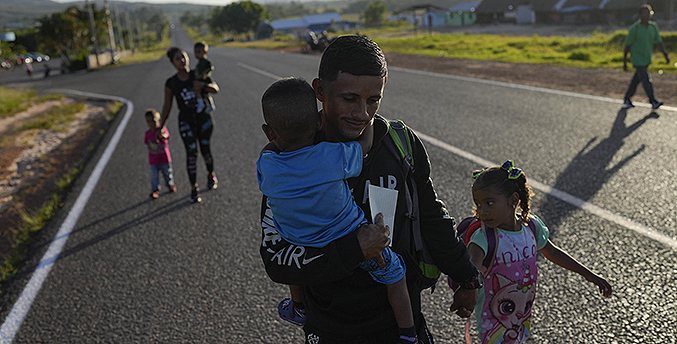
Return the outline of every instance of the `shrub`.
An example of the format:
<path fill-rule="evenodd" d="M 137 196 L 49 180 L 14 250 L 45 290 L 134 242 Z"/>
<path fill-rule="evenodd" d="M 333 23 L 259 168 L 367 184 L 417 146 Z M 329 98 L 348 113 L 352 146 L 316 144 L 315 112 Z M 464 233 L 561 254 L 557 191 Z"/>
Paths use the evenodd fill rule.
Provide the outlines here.
<path fill-rule="evenodd" d="M 584 61 L 591 61 L 591 54 L 588 52 L 584 50 L 577 50 L 572 52 L 568 55 L 567 59 L 571 60 Z"/>

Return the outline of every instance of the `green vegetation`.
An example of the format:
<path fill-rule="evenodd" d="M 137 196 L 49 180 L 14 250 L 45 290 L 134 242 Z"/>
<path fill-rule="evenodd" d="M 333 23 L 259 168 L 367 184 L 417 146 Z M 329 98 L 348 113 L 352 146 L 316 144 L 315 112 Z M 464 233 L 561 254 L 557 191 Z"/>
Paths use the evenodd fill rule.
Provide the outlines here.
<path fill-rule="evenodd" d="M 387 10 L 386 6 L 380 0 L 369 2 L 369 3 L 363 13 L 365 26 L 370 27 L 379 27 L 385 22 L 385 18 Z"/>
<path fill-rule="evenodd" d="M 43 229 L 56 212 L 62 205 L 62 198 L 71 186 L 83 168 L 84 161 L 80 161 L 77 165 L 61 175 L 55 180 L 51 184 L 54 191 L 49 199 L 43 203 L 39 209 L 32 211 L 20 210 L 19 213 L 21 220 L 17 227 L 11 230 L 11 234 L 12 250 L 6 255 L 2 257 L 3 260 L 0 266 L 0 284 L 6 281 L 17 272 L 20 265 L 24 260 L 31 241 L 34 234 Z M 85 105 L 80 103 L 74 103 L 67 106 L 57 107 L 42 117 L 51 117 L 56 119 L 54 123 L 58 123 L 68 117 L 68 113 L 77 113 L 79 108 L 84 108 Z M 124 104 L 120 102 L 114 102 L 106 106 L 112 117 L 118 113 Z M 28 196 L 25 194 L 19 195 L 20 198 L 30 197 L 30 190 Z M 43 185 L 40 187 L 51 187 L 48 185 Z M 40 124 L 38 128 L 43 128 Z"/>
<path fill-rule="evenodd" d="M 113 116 L 117 114 L 121 109 L 124 105 L 124 103 L 117 101 L 113 101 L 115 102 L 110 103 L 108 107 L 107 108 L 110 117 L 107 117 L 107 120 L 112 120 Z"/>
<path fill-rule="evenodd" d="M 28 108 L 29 101 L 35 97 L 36 93 L 34 90 L 26 91 L 19 91 L 5 88 L 0 86 L 0 118 L 5 118 L 17 113 L 23 111 Z"/>
<path fill-rule="evenodd" d="M 374 38 L 384 51 L 389 52 L 451 58 L 481 60 L 489 60 L 516 63 L 551 64 L 588 68 L 622 68 L 623 44 L 626 33 L 621 31 L 611 35 L 597 34 L 587 37 L 546 37 L 534 36 L 530 37 L 487 35 L 439 34 L 441 35 L 390 38 Z M 656 52 L 651 70 L 662 70 L 666 72 L 677 72 L 677 68 L 673 65 L 666 65 L 661 53 Z M 677 48 L 677 33 L 662 33 L 667 49 L 674 52 Z"/>
<path fill-rule="evenodd" d="M 134 54 L 121 58 L 119 64 L 123 65 L 153 61 L 156 61 L 164 56 L 169 48 L 171 47 L 171 39 L 169 36 L 169 27 L 162 27 L 162 39 L 158 41 L 154 32 L 147 32 L 141 41 L 145 42 L 142 46 L 138 48 Z"/>
<path fill-rule="evenodd" d="M 133 54 L 129 56 L 120 59 L 119 63 L 122 65 L 128 64 L 139 63 L 144 62 L 155 61 L 163 57 L 171 46 L 171 40 L 169 37 L 165 37 L 161 41 L 151 45 L 145 48 L 139 49 Z"/>
<path fill-rule="evenodd" d="M 56 106 L 39 116 L 22 125 L 19 130 L 22 131 L 34 129 L 47 129 L 64 130 L 66 129 L 65 125 L 75 120 L 75 115 L 85 109 L 85 104 L 76 102 L 75 103 L 65 104 Z"/>
<path fill-rule="evenodd" d="M 12 246 L 13 250 L 8 256 L 4 257 L 4 261 L 0 268 L 0 283 L 4 282 L 18 271 L 18 267 L 24 259 L 25 254 L 28 248 L 28 244 L 32 235 L 40 230 L 46 225 L 50 218 L 54 216 L 61 203 L 61 197 L 56 192 L 50 200 L 45 203 L 38 211 L 30 214 L 24 211 L 21 212 L 21 216 L 22 222 L 14 232 L 14 236 L 15 244 Z"/>
<path fill-rule="evenodd" d="M 551 64 L 584 68 L 622 68 L 623 44 L 626 34 L 625 30 L 612 34 L 596 34 L 586 37 L 565 37 L 557 36 L 547 37 L 533 36 L 529 37 L 519 36 L 455 34 L 414 35 L 406 29 L 407 25 L 400 22 L 399 26 L 363 30 L 359 32 L 373 38 L 385 52 L 461 59 L 497 61 L 515 63 Z M 271 49 L 291 48 L 299 45 L 298 41 L 269 39 L 250 42 L 227 43 L 227 47 Z M 677 73 L 677 67 L 673 64 L 667 65 L 661 53 L 656 50 L 650 70 Z M 663 32 L 662 36 L 667 49 L 673 58 L 677 58 L 677 33 Z M 341 32 L 336 35 L 352 34 L 356 32 Z"/>
<path fill-rule="evenodd" d="M 82 165 L 78 165 L 65 174 L 63 177 L 56 182 L 57 192 L 53 193 L 50 199 L 43 204 L 41 208 L 34 212 L 30 213 L 24 211 L 20 211 L 20 215 L 22 222 L 14 232 L 14 241 L 12 252 L 4 258 L 4 262 L 0 267 L 0 283 L 4 282 L 12 276 L 18 271 L 18 267 L 23 261 L 30 242 L 33 235 L 41 230 L 45 227 L 50 219 L 55 215 L 57 210 L 62 206 L 61 200 L 63 195 L 75 179 L 82 169 Z"/>
<path fill-rule="evenodd" d="M 6 88 L 0 86 L 0 119 L 9 117 L 25 110 L 33 103 L 40 103 L 52 100 L 59 100 L 63 99 L 63 95 L 53 94 L 48 94 L 40 96 L 36 96 L 36 91 L 32 90 L 14 90 Z"/>
<path fill-rule="evenodd" d="M 208 21 L 209 26 L 211 30 L 217 33 L 226 32 L 246 33 L 255 30 L 259 23 L 270 17 L 265 7 L 249 0 L 242 0 L 238 2 L 233 2 L 223 7 L 218 7 L 212 11 L 211 15 Z"/>

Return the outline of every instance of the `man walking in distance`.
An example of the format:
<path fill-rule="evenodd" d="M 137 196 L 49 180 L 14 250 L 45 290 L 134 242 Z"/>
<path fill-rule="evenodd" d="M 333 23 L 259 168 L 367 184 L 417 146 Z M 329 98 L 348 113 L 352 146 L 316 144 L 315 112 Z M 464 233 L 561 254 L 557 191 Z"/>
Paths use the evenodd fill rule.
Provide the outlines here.
<path fill-rule="evenodd" d="M 298 246 L 284 241 L 276 231 L 272 212 L 267 206 L 264 194 L 261 216 L 263 233 L 260 253 L 269 277 L 275 282 L 302 286 L 304 307 L 308 318 L 304 328 L 306 344 L 351 343 L 392 344 L 398 341 L 398 329 L 388 300 L 385 286 L 373 281 L 367 272 L 358 268 L 358 263 L 367 259 L 382 260 L 381 251 L 390 242 L 384 227 L 375 225 L 366 226 L 320 248 Z M 388 121 L 377 113 L 387 79 L 387 66 L 384 54 L 376 43 L 363 36 L 341 36 L 331 43 L 322 55 L 318 77 L 312 83 L 317 99 L 324 105 L 321 113 L 323 125 L 315 141 L 345 142 L 359 138 L 367 127 L 372 126 L 374 138 L 370 149 L 366 150 L 361 175 L 348 181 L 356 202 L 366 214 L 370 214 L 367 189 L 370 184 L 398 189 L 398 198 L 393 230 L 392 249 L 403 257 L 406 265 L 406 277 L 419 343 L 434 343 L 421 310 L 420 292 L 423 275 L 418 265 L 410 217 L 407 217 L 406 178 L 398 159 L 384 145 L 384 140 L 388 139 Z M 420 230 L 424 242 L 436 265 L 445 273 L 463 285 L 455 295 L 451 310 L 463 317 L 469 317 L 476 302 L 481 275 L 470 261 L 465 245 L 455 237 L 454 219 L 449 216 L 444 204 L 437 196 L 430 178 L 430 163 L 425 149 L 420 139 L 412 132 L 412 152 L 415 165 L 413 175 L 418 191 Z"/>
<path fill-rule="evenodd" d="M 627 56 L 630 52 L 631 61 L 635 71 L 633 78 L 624 97 L 624 102 L 623 107 L 627 109 L 635 106 L 631 103 L 631 98 L 634 94 L 639 83 L 641 82 L 652 106 L 652 109 L 657 109 L 664 103 L 659 101 L 655 97 L 652 82 L 648 71 L 648 67 L 652 62 L 653 47 L 658 45 L 663 53 L 666 63 L 670 64 L 670 60 L 661 37 L 656 23 L 650 20 L 654 13 L 650 5 L 646 4 L 639 8 L 639 20 L 630 27 L 625 43 L 623 62 L 623 70 L 627 72 Z"/>

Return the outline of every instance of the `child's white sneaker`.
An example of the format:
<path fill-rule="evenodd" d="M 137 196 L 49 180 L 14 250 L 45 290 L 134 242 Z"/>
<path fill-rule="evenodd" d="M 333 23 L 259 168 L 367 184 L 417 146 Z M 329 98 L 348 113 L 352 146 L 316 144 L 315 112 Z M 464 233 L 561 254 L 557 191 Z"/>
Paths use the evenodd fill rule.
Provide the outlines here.
<path fill-rule="evenodd" d="M 196 111 L 197 113 L 201 113 L 204 109 L 205 111 L 205 104 L 202 98 L 198 98 L 197 101 Z"/>

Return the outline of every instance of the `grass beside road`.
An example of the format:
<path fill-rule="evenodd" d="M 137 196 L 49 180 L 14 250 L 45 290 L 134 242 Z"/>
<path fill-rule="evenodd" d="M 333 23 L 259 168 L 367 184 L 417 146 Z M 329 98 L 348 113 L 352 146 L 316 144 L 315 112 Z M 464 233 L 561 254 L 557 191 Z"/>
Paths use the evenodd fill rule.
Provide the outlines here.
<path fill-rule="evenodd" d="M 478 60 L 488 60 L 515 63 L 552 64 L 585 68 L 621 68 L 623 59 L 623 45 L 626 33 L 621 31 L 614 34 L 597 34 L 587 37 L 547 37 L 533 36 L 529 37 L 488 35 L 444 34 L 425 36 L 394 38 L 374 38 L 384 51 L 391 52 L 439 57 Z M 658 52 L 654 54 L 651 70 L 675 73 L 677 68 L 674 64 L 666 64 L 662 54 Z M 677 48 L 677 33 L 662 34 L 668 50 L 672 53 L 674 59 Z"/>
<path fill-rule="evenodd" d="M 35 103 L 40 103 L 51 100 L 59 100 L 64 99 L 62 95 L 49 94 L 40 96 L 37 96 L 36 90 L 15 90 L 6 88 L 0 86 L 0 119 L 6 118 L 23 111 Z"/>
<path fill-rule="evenodd" d="M 3 243 L 3 250 L 0 254 L 0 286 L 17 272 L 19 267 L 25 259 L 32 239 L 35 234 L 44 228 L 62 205 L 62 199 L 82 170 L 86 162 L 93 154 L 95 146 L 100 143 L 110 123 L 121 110 L 124 104 L 120 102 L 111 102 L 105 106 L 108 112 L 102 120 L 96 120 L 93 125 L 87 124 L 79 130 L 80 137 L 72 137 L 59 147 L 57 154 L 52 154 L 40 158 L 40 178 L 34 178 L 34 182 L 21 189 L 12 202 L 12 207 L 5 209 L 2 215 L 7 219 L 15 217 L 13 212 L 18 212 L 18 220 L 9 228 L 1 228 L 0 234 L 10 243 L 10 249 L 7 243 Z M 30 130 L 59 129 L 76 118 L 73 115 L 85 108 L 85 104 L 76 102 L 55 107 L 41 116 L 39 120 L 29 121 L 17 131 Z M 66 165 L 70 167 L 66 170 L 62 167 Z"/>
<path fill-rule="evenodd" d="M 60 131 L 64 131 L 66 129 L 66 125 L 75 120 L 77 114 L 85 109 L 85 104 L 77 102 L 74 103 L 66 104 L 56 106 L 46 112 L 22 125 L 19 130 L 22 131 L 34 129 L 48 130 L 52 129 Z"/>
<path fill-rule="evenodd" d="M 23 111 L 28 108 L 30 99 L 31 100 L 35 97 L 36 93 L 34 90 L 24 91 L 14 90 L 0 87 L 0 118 L 5 118 L 10 116 L 16 113 Z"/>
<path fill-rule="evenodd" d="M 129 56 L 120 59 L 119 65 L 133 64 L 138 63 L 153 61 L 155 61 L 163 57 L 171 46 L 171 39 L 168 34 L 164 35 L 162 40 L 149 45 L 137 48 L 135 53 Z M 153 39 L 147 39 L 147 41 Z"/>
<path fill-rule="evenodd" d="M 617 69 L 622 67 L 624 41 L 627 32 L 621 31 L 612 34 L 595 34 L 585 37 L 571 37 L 553 36 L 549 37 L 459 34 L 440 34 L 426 35 L 422 33 L 414 37 L 411 32 L 400 27 L 389 27 L 381 29 L 369 29 L 360 32 L 372 38 L 386 52 L 447 58 L 496 61 L 514 63 L 550 64 L 583 68 L 602 68 Z M 650 71 L 662 73 L 677 73 L 677 67 L 674 62 L 677 58 L 677 32 L 661 33 L 673 61 L 670 65 L 666 64 L 661 52 L 655 51 Z M 239 48 L 280 49 L 297 47 L 303 44 L 291 37 L 285 40 L 278 38 L 247 42 L 232 42 L 218 45 Z M 193 31 L 191 36 L 195 40 L 205 39 Z M 353 34 L 356 32 L 352 31 L 329 35 Z"/>

